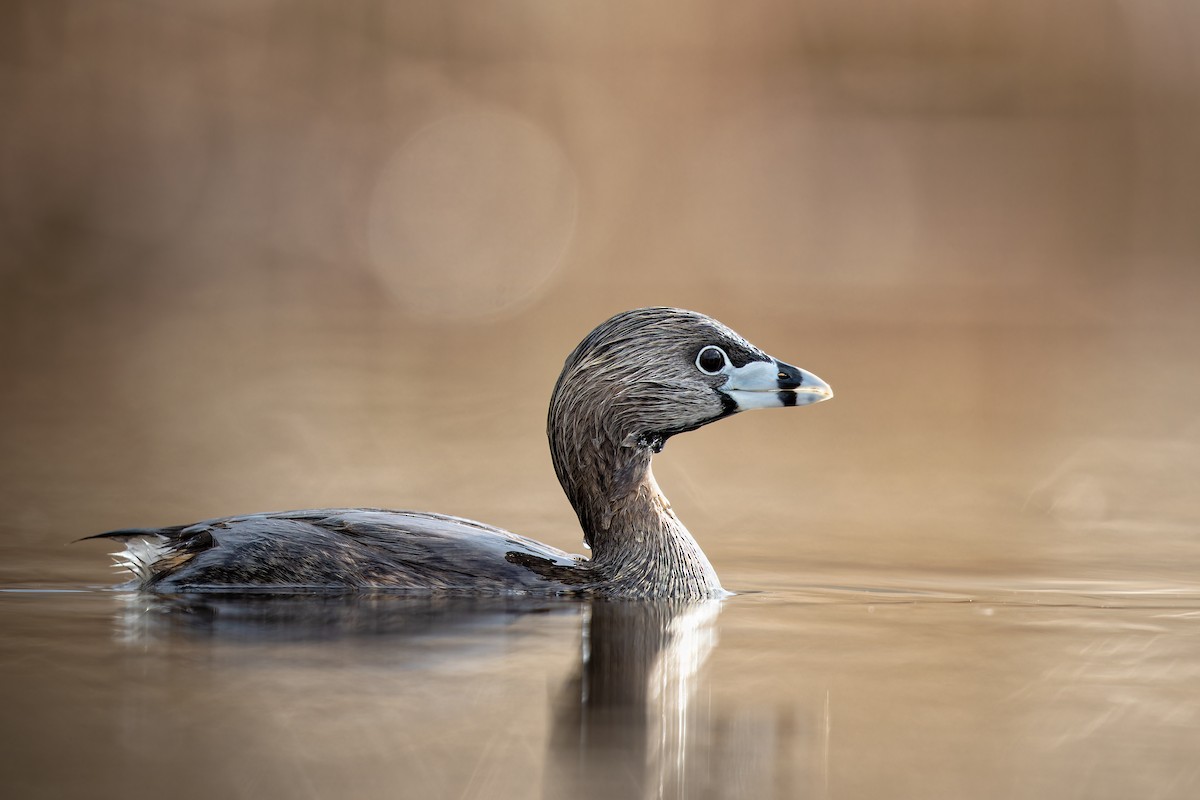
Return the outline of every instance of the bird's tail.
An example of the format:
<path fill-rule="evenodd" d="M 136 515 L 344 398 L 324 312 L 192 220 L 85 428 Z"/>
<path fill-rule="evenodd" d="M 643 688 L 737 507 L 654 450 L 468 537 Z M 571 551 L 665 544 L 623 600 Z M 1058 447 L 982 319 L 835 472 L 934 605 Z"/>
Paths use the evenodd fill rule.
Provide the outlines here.
<path fill-rule="evenodd" d="M 189 560 L 204 547 L 196 547 L 195 536 L 179 537 L 181 527 L 155 529 L 121 529 L 93 535 L 77 540 L 106 539 L 119 541 L 124 544 L 124 549 L 113 553 L 114 567 L 127 570 L 141 587 L 148 586 Z M 206 544 L 211 545 L 211 536 Z"/>

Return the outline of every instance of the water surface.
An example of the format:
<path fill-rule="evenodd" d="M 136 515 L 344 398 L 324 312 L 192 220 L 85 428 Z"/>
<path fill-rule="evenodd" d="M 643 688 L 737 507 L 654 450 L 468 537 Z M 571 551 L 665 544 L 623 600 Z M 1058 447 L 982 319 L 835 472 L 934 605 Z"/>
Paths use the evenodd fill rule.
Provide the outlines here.
<path fill-rule="evenodd" d="M 471 516 L 578 551 L 578 528 L 555 483 L 542 436 L 544 405 L 565 347 L 580 326 L 549 309 L 530 318 L 444 335 L 436 352 L 394 346 L 430 333 L 386 316 L 342 330 L 331 325 L 291 363 L 278 363 L 271 329 L 308 326 L 298 313 L 275 311 L 231 361 L 226 338 L 186 326 L 156 345 L 188 359 L 125 363 L 145 383 L 100 382 L 92 395 L 9 393 L 9 440 L 26 458 L 8 460 L 6 536 L 0 539 L 0 692 L 3 783 L 14 797 L 144 797 L 167 787 L 175 797 L 768 797 L 1193 798 L 1200 784 L 1200 588 L 1195 581 L 1198 449 L 1185 400 L 1197 385 L 1171 328 L 1144 327 L 1146 373 L 1175 376 L 1132 397 L 1097 391 L 1110 350 L 1095 343 L 1104 328 L 901 324 L 798 335 L 791 319 L 757 316 L 733 305 L 755 339 L 829 378 L 839 396 L 817 407 L 746 414 L 671 441 L 654 463 L 658 479 L 735 596 L 699 606 L 557 600 L 393 597 L 169 598 L 113 590 L 103 542 L 67 543 L 93 531 L 263 509 L 348 504 L 423 508 Z M 426 392 L 428 381 L 453 383 L 466 363 L 480 386 L 510 387 L 502 401 Z M 80 349 L 119 358 L 124 332 L 89 337 L 68 322 L 62 333 Z M 993 375 L 1018 366 L 1039 391 L 995 390 Z M 96 364 L 28 372 L 51 385 L 87 374 Z M 209 368 L 224 375 L 219 389 L 197 392 L 191 381 Z"/>
<path fill-rule="evenodd" d="M 801 591 L 751 594 L 700 604 L 380 597 L 232 598 L 158 598 L 102 591 L 3 594 L 4 783 L 13 797 L 144 797 L 166 788 L 175 796 L 468 797 L 1190 797 L 1200 778 L 1195 756 L 1200 718 L 1200 596 L 1107 587 L 913 591 L 814 586 Z"/>

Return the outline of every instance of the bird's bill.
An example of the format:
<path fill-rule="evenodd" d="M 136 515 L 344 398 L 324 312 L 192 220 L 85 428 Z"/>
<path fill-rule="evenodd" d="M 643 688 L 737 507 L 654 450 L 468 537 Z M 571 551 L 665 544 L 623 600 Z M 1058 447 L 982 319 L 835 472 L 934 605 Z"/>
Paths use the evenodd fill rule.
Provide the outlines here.
<path fill-rule="evenodd" d="M 754 361 L 731 370 L 725 383 L 720 387 L 720 391 L 733 400 L 739 411 L 763 408 L 801 406 L 814 404 L 832 398 L 834 393 L 829 385 L 814 374 L 777 360 L 767 361 Z"/>

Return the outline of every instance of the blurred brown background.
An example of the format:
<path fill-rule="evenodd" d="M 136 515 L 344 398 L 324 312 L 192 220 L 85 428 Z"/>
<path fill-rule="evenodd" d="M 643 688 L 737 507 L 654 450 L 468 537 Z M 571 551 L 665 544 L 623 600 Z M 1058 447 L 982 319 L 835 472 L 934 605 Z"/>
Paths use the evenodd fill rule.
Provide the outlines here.
<path fill-rule="evenodd" d="M 775 355 L 815 371 L 836 387 L 838 399 L 815 409 L 748 416 L 674 441 L 656 465 L 660 480 L 733 589 L 856 570 L 929 574 L 967 570 L 1071 580 L 1191 580 L 1195 574 L 1200 438 L 1196 261 L 1200 248 L 1200 8 L 1183 2 L 803 2 L 517 3 L 29 0 L 0 8 L 0 504 L 5 580 L 108 580 L 96 550 L 59 544 L 95 530 L 275 508 L 354 504 L 425 508 L 476 517 L 577 550 L 578 532 L 548 463 L 542 431 L 545 404 L 563 357 L 591 326 L 620 309 L 657 303 L 692 307 L 720 318 Z"/>

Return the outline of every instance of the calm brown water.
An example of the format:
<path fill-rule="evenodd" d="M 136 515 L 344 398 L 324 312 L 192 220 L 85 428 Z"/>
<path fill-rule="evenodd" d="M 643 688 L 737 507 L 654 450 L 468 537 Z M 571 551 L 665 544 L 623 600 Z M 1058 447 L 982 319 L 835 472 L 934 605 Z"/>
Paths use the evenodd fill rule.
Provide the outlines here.
<path fill-rule="evenodd" d="M 66 541 L 113 525 L 165 523 L 228 511 L 337 503 L 418 507 L 465 513 L 577 550 L 577 533 L 543 452 L 541 407 L 564 349 L 583 330 L 572 321 L 499 323 L 445 336 L 440 348 L 393 347 L 430 332 L 381 320 L 370 333 L 318 329 L 300 361 L 258 372 L 274 359 L 273 327 L 311 324 L 282 314 L 258 328 L 176 329 L 158 343 L 175 379 L 139 364 L 125 389 L 79 395 L 57 390 L 7 411 L 25 458 L 9 463 L 0 599 L 3 781 L 11 797 L 148 796 L 167 786 L 175 796 L 336 797 L 1192 797 L 1200 786 L 1200 587 L 1196 581 L 1197 445 L 1187 432 L 1166 439 L 1171 397 L 1196 392 L 1194 373 L 1130 396 L 1107 392 L 1097 331 L 963 326 L 817 329 L 797 335 L 794 321 L 727 314 L 757 341 L 826 375 L 840 393 L 831 404 L 742 416 L 673 441 L 655 463 L 661 482 L 737 597 L 701 606 L 366 598 L 191 602 L 110 591 L 102 545 Z M 1168 335 L 1139 362 L 1144 375 L 1175 373 Z M 220 391 L 200 393 L 180 374 L 221 368 Z M 71 344 L 103 353 L 123 346 L 82 336 Z M 159 394 L 134 418 L 125 407 L 151 388 Z M 95 354 L 82 353 L 80 373 L 96 370 Z"/>
<path fill-rule="evenodd" d="M 1190 797 L 1200 779 L 1195 762 L 1200 596 L 995 590 L 973 594 L 815 588 L 742 597 L 697 608 L 561 603 L 445 602 L 400 598 L 232 602 L 191 606 L 109 592 L 4 596 L 5 782 L 11 797 L 150 796 L 166 786 L 175 796 L 366 797 L 838 797 Z"/>
<path fill-rule="evenodd" d="M 585 7 L 346 2 L 6 3 L 0 11 L 0 741 L 2 797 L 505 798 L 1194 798 L 1200 795 L 1200 217 L 1200 12 L 1186 3 L 1007 2 L 605 3 Z M 838 395 L 817 407 L 746 414 L 673 440 L 654 465 L 660 483 L 735 597 L 699 606 L 364 597 L 189 601 L 116 592 L 102 544 L 69 542 L 96 531 L 266 510 L 344 505 L 426 509 L 472 517 L 576 551 L 581 537 L 547 460 L 544 409 L 563 357 L 591 327 L 621 309 L 660 303 L 709 312 L 773 354 L 827 378 Z"/>

